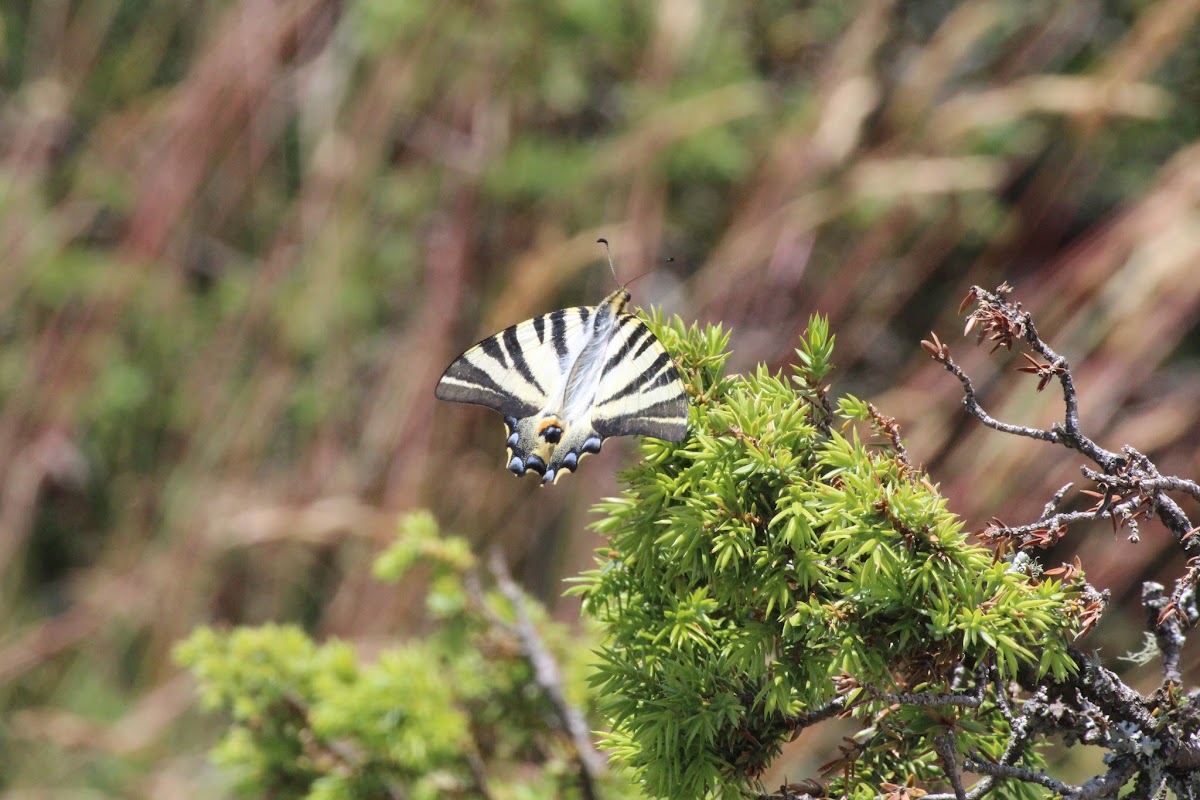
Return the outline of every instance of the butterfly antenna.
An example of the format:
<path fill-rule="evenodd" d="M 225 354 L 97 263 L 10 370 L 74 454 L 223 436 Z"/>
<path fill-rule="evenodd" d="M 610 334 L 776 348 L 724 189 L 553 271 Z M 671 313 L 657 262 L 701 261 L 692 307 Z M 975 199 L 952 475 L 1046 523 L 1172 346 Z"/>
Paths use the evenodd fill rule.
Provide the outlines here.
<path fill-rule="evenodd" d="M 657 265 L 652 267 L 630 280 L 624 284 L 620 284 L 620 281 L 616 273 L 614 264 L 612 259 L 609 241 L 602 237 L 597 239 L 597 243 L 603 244 L 606 250 L 609 265 L 615 281 L 619 284 L 627 287 L 639 279 L 649 274 L 659 267 Z M 663 263 L 669 263 L 675 260 L 673 257 L 667 257 Z"/>
<path fill-rule="evenodd" d="M 612 259 L 610 246 L 608 240 L 602 237 L 597 239 L 597 243 L 603 244 L 605 248 L 608 262 L 615 281 L 620 285 L 620 282 L 615 271 L 615 267 Z"/>
<path fill-rule="evenodd" d="M 655 271 L 661 265 L 655 265 L 635 277 L 626 283 L 626 286 L 631 285 L 637 280 Z M 670 263 L 676 260 L 672 257 L 665 258 L 662 263 Z"/>

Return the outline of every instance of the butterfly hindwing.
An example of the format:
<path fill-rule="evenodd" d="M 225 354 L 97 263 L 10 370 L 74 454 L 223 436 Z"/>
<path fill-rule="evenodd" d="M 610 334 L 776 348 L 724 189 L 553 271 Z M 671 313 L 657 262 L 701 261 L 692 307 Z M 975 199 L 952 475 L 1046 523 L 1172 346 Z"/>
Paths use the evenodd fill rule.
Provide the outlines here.
<path fill-rule="evenodd" d="M 554 481 L 566 471 L 575 471 L 583 456 L 600 452 L 603 441 L 609 436 L 644 435 L 674 442 L 686 439 L 688 404 L 681 380 L 670 356 L 643 321 L 630 314 L 619 314 L 606 340 L 597 342 L 594 369 L 597 380 L 584 413 L 569 421 L 560 440 L 551 452 L 542 473 L 544 481 Z"/>

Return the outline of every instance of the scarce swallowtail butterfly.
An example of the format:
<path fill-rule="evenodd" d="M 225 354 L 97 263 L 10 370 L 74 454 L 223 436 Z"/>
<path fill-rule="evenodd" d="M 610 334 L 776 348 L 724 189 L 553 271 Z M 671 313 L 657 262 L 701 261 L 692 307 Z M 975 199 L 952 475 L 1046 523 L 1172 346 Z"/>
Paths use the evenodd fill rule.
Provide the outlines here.
<path fill-rule="evenodd" d="M 631 294 L 622 286 L 597 305 L 562 309 L 522 322 L 479 342 L 449 364 L 434 390 L 438 399 L 482 405 L 502 413 L 507 428 L 508 468 L 519 477 L 532 470 L 541 476 L 543 485 L 553 482 L 566 471 L 574 471 L 585 454 L 598 453 L 605 438 L 612 436 L 643 435 L 677 443 L 686 437 L 688 403 L 681 379 L 670 355 L 642 320 L 627 311 Z"/>

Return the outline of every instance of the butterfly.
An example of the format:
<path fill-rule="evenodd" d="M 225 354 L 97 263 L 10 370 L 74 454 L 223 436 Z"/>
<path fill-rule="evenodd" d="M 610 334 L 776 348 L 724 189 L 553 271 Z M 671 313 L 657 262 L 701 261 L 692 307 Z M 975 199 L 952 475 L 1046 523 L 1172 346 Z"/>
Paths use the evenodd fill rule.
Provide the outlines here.
<path fill-rule="evenodd" d="M 434 394 L 440 399 L 482 405 L 502 413 L 507 428 L 508 468 L 519 477 L 531 471 L 541 475 L 543 485 L 554 482 L 566 471 L 575 471 L 583 456 L 599 452 L 603 441 L 609 436 L 642 435 L 677 443 L 686 437 L 688 404 L 684 388 L 671 356 L 642 320 L 627 311 L 631 296 L 623 285 L 597 305 L 560 309 L 517 324 L 479 342 L 453 361 L 439 380 Z"/>

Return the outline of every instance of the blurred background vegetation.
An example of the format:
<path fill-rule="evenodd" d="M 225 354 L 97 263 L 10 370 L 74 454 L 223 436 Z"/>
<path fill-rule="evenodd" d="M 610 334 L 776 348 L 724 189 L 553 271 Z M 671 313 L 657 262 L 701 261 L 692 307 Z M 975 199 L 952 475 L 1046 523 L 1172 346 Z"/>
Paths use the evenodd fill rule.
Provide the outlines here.
<path fill-rule="evenodd" d="M 997 417 L 1039 425 L 1060 415 L 1059 400 L 1011 370 L 1024 362 L 961 342 L 955 307 L 970 285 L 1010 282 L 1050 343 L 1073 360 L 1087 430 L 1108 448 L 1131 442 L 1171 473 L 1200 475 L 1200 2 L 1189 0 L 817 2 L 414 2 L 410 0 L 9 0 L 0 9 L 0 797 L 209 796 L 226 786 L 203 759 L 219 725 L 194 710 L 193 686 L 169 657 L 172 645 L 197 625 L 296 621 L 318 637 L 342 636 L 364 652 L 423 629 L 421 587 L 377 584 L 368 566 L 392 535 L 398 511 L 428 506 L 448 530 L 504 547 L 522 580 L 564 622 L 578 619 L 559 579 L 591 564 L 590 503 L 612 491 L 628 446 L 614 446 L 550 490 L 503 469 L 503 425 L 489 411 L 436 405 L 431 388 L 449 359 L 486 333 L 562 305 L 595 302 L 613 287 L 596 236 L 614 241 L 622 281 L 661 265 L 633 286 L 636 302 L 733 327 L 734 368 L 787 362 L 810 312 L 827 313 L 838 339 L 838 383 L 901 420 L 911 451 L 976 530 L 995 514 L 1014 524 L 1035 518 L 1050 494 L 1079 473 L 1070 453 L 982 430 L 961 412 L 959 388 L 916 344 L 931 328 L 950 344 Z M 1079 553 L 1093 583 L 1113 589 L 1115 609 L 1088 644 L 1113 657 L 1139 645 L 1138 581 L 1181 574 L 1181 558 L 1162 528 L 1149 526 L 1136 547 L 1102 525 L 1067 537 L 1062 560 Z"/>

